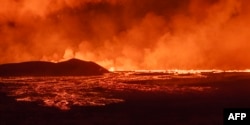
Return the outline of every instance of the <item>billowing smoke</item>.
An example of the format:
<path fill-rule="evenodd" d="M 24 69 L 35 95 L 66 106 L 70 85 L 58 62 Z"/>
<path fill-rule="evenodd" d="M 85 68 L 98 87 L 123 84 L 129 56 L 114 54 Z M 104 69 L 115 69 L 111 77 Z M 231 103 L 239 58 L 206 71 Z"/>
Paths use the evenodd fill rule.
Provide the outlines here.
<path fill-rule="evenodd" d="M 94 61 L 107 68 L 114 67 L 121 70 L 146 69 L 243 69 L 250 68 L 250 9 L 248 0 L 0 0 L 1 4 L 0 11 L 0 63 L 5 63 L 35 60 L 54 61 L 56 62 L 71 58 L 76 58 Z"/>

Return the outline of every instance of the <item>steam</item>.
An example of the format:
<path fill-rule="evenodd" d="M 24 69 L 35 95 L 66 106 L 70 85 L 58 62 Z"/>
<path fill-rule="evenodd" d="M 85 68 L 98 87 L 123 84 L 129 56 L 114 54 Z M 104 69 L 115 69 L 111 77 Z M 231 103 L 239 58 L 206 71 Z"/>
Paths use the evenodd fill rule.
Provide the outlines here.
<path fill-rule="evenodd" d="M 148 69 L 246 69 L 250 67 L 250 47 L 249 40 L 250 34 L 249 27 L 250 17 L 249 2 L 245 0 L 184 0 L 180 1 L 172 0 L 157 1 L 153 0 L 80 0 L 44 0 L 40 1 L 34 0 L 0 0 L 1 4 L 0 13 L 0 63 L 17 62 L 35 60 L 40 60 L 57 62 L 72 58 L 94 61 L 107 68 L 115 68 L 119 70 Z"/>

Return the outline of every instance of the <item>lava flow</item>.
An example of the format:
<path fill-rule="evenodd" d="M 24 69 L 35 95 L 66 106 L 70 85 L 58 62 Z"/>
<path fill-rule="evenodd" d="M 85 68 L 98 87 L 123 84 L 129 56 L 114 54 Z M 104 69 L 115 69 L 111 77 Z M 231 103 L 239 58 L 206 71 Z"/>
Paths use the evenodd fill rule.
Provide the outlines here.
<path fill-rule="evenodd" d="M 39 102 L 45 106 L 56 107 L 62 110 L 69 110 L 73 106 L 103 106 L 114 103 L 120 103 L 126 101 L 123 96 L 116 96 L 120 93 L 128 93 L 132 92 L 153 93 L 171 94 L 190 93 L 194 93 L 198 92 L 204 94 L 217 89 L 210 86 L 187 86 L 177 85 L 182 83 L 181 82 L 171 81 L 174 79 L 196 79 L 205 80 L 206 76 L 198 73 L 190 74 L 186 76 L 170 73 L 166 73 L 158 74 L 156 73 L 148 74 L 148 72 L 117 72 L 99 76 L 85 76 L 71 77 L 73 76 L 63 77 L 2 77 L 0 80 L 1 85 L 4 85 L 1 90 L 1 92 L 6 92 L 10 96 L 15 97 L 17 101 Z"/>

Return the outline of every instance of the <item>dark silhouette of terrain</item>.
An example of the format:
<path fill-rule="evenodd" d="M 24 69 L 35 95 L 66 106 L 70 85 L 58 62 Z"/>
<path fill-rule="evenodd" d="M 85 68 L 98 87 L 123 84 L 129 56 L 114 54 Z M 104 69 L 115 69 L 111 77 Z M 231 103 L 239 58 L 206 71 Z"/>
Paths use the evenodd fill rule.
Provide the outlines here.
<path fill-rule="evenodd" d="M 86 76 L 93 75 L 101 75 L 104 73 L 108 73 L 109 71 L 104 68 L 93 62 L 84 61 L 76 59 L 70 59 L 70 60 L 62 62 L 57 63 L 38 61 L 24 62 L 20 63 L 16 63 L 4 64 L 0 65 L 0 76 L 75 76 L 88 75 Z"/>

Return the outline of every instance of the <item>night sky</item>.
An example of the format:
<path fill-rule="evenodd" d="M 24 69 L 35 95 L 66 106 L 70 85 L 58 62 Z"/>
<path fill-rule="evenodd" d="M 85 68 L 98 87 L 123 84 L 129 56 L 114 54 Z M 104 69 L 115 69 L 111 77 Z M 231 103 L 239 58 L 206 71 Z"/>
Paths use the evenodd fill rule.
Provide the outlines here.
<path fill-rule="evenodd" d="M 50 61 L 56 62 L 66 60 L 70 58 L 76 58 L 93 61 L 107 68 L 114 67 L 119 70 L 148 69 L 245 69 L 250 68 L 250 4 L 249 0 L 0 0 L 0 64 L 35 60 Z"/>

